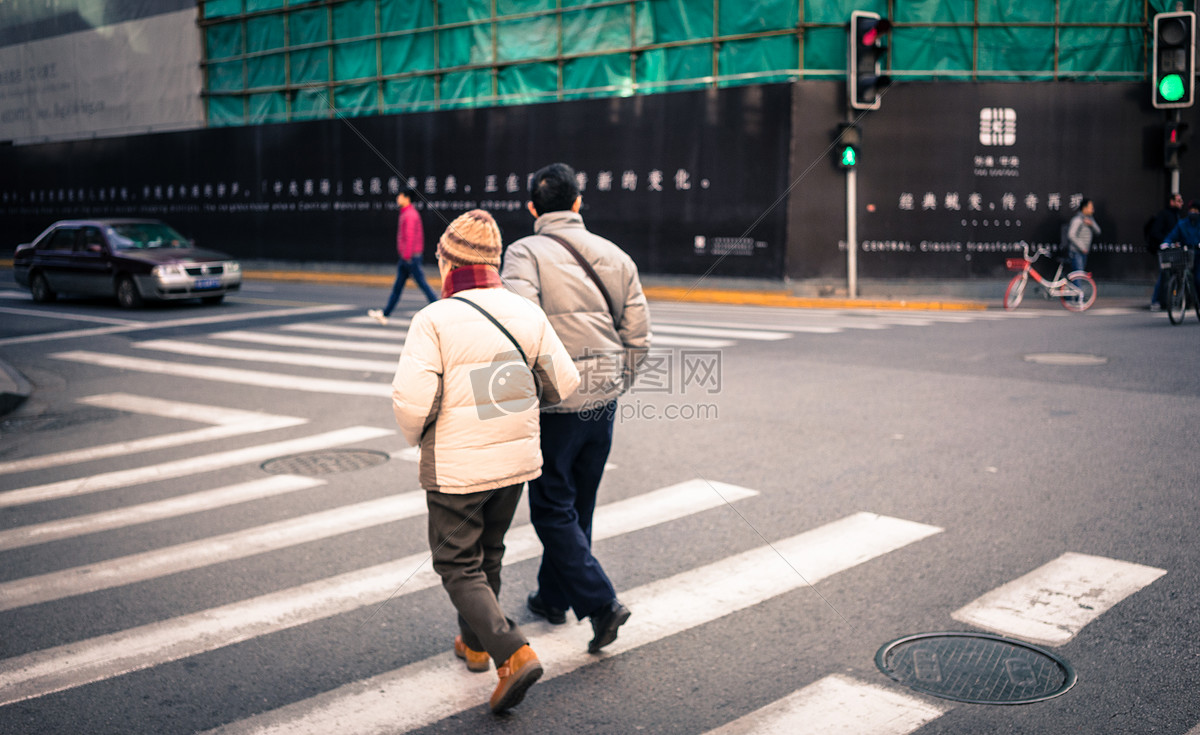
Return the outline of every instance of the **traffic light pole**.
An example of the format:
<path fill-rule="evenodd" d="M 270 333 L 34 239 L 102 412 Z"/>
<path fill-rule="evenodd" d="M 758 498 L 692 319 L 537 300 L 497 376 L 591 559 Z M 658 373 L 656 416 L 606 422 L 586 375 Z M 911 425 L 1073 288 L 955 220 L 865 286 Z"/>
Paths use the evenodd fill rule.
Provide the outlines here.
<path fill-rule="evenodd" d="M 847 232 L 847 248 L 848 298 L 857 298 L 857 223 L 856 219 L 857 205 L 856 166 L 846 170 L 846 210 Z"/>
<path fill-rule="evenodd" d="M 1180 191 L 1180 166 L 1175 166 L 1170 169 L 1170 193 L 1175 193 Z M 1169 121 L 1176 123 L 1180 122 L 1180 110 L 1176 108 L 1168 112 Z"/>

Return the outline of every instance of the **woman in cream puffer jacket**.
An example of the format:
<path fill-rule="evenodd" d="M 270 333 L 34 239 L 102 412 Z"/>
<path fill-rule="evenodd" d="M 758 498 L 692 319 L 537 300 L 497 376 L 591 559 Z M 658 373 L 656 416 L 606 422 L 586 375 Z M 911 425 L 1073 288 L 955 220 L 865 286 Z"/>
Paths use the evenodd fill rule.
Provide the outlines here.
<path fill-rule="evenodd" d="M 445 266 L 443 296 L 454 296 L 472 301 L 495 317 L 519 343 L 533 369 L 522 368 L 520 354 L 502 331 L 475 308 L 454 298 L 444 298 L 422 309 L 413 317 L 393 383 L 394 414 L 408 443 L 420 446 L 419 475 L 421 486 L 428 491 L 463 494 L 522 483 L 541 474 L 539 405 L 554 405 L 574 392 L 581 381 L 576 367 L 539 306 L 505 289 L 494 266 L 481 264 L 451 269 Z M 540 403 L 533 372 L 541 389 Z"/>

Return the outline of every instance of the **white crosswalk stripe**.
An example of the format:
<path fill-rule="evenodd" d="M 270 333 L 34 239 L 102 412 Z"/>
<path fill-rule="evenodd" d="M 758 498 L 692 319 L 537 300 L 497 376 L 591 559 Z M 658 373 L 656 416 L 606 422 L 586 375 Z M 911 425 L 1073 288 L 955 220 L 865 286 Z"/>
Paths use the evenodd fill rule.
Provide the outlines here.
<path fill-rule="evenodd" d="M 0 551 L 126 527 L 280 495 L 323 485 L 324 481 L 292 475 L 276 475 L 263 479 L 112 510 L 7 529 L 0 532 Z"/>
<path fill-rule="evenodd" d="M 765 707 L 709 732 L 708 735 L 793 735 L 806 732 L 834 735 L 906 735 L 939 717 L 951 708 L 946 703 L 922 699 L 895 690 L 861 682 L 844 676 L 831 675 Z"/>
<path fill-rule="evenodd" d="M 317 378 L 187 363 L 172 362 L 79 350 L 52 354 L 53 358 L 113 368 L 204 380 L 233 383 L 285 390 L 293 390 L 324 394 L 387 397 L 391 395 L 391 384 L 358 381 Z"/>
<path fill-rule="evenodd" d="M 340 324 L 324 323 L 299 323 L 281 326 L 281 330 L 316 334 L 333 335 L 343 337 L 355 337 L 373 340 L 392 339 L 402 341 L 407 334 L 407 330 L 383 330 L 377 325 L 372 328 L 351 327 Z M 390 325 L 408 324 L 409 320 L 390 320 Z"/>
<path fill-rule="evenodd" d="M 374 606 L 398 596 L 440 585 L 440 580 L 430 567 L 428 551 L 392 561 L 246 600 L 96 638 L 0 660 L 0 706 L 137 671 L 368 606 Z M 688 481 L 627 500 L 597 506 L 592 537 L 597 541 L 661 524 L 754 496 L 756 491 L 716 482 Z M 506 537 L 506 564 L 540 556 L 541 546 L 531 525 L 513 527 Z"/>
<path fill-rule="evenodd" d="M 402 340 L 388 341 L 338 340 L 305 337 L 256 331 L 228 331 L 211 334 L 212 339 L 246 342 L 263 345 L 269 345 L 337 351 L 370 352 L 399 356 L 402 349 Z"/>
<path fill-rule="evenodd" d="M 27 504 L 87 494 L 144 483 L 162 481 L 270 459 L 274 457 L 332 447 L 394 434 L 392 430 L 359 426 L 306 437 L 205 455 L 148 466 L 102 473 L 86 477 L 21 488 L 0 493 L 0 508 Z"/>
<path fill-rule="evenodd" d="M 79 403 L 122 411 L 154 415 L 214 425 L 208 428 L 159 435 L 142 439 L 95 446 L 79 450 L 67 451 L 0 463 L 0 475 L 131 454 L 172 447 L 190 445 L 205 441 L 273 430 L 307 423 L 307 419 L 208 406 L 192 403 L 154 399 L 122 393 L 116 393 L 80 398 Z"/>
<path fill-rule="evenodd" d="M 953 613 L 954 619 L 998 633 L 1045 645 L 1056 646 L 1066 644 L 1085 626 L 1119 602 L 1165 574 L 1166 570 L 1096 556 L 1068 553 L 1039 568 L 987 594 Z"/>
<path fill-rule="evenodd" d="M 412 318 L 398 314 L 385 329 L 364 316 L 282 325 L 277 328 L 215 332 L 199 339 L 155 339 L 134 343 L 135 348 L 204 361 L 200 364 L 76 350 L 53 354 L 55 358 L 119 369 L 284 390 L 339 395 L 388 396 L 391 389 L 385 377 L 393 373 Z M 897 312 L 862 310 L 803 310 L 754 307 L 722 307 L 719 311 L 698 305 L 659 303 L 653 304 L 653 350 L 715 350 L 756 343 L 778 343 L 804 336 L 834 335 L 854 331 L 874 331 L 941 324 L 966 324 L 986 320 L 1017 318 L 1037 318 L 1038 314 L 988 311 L 968 312 Z M 215 361 L 287 366 L 315 373 L 304 375 L 215 365 Z M 371 373 L 380 377 L 349 380 L 332 377 L 339 372 Z M 376 360 L 352 357 L 355 352 L 387 356 Z M 221 342 L 248 343 L 254 347 L 232 347 Z"/>
<path fill-rule="evenodd" d="M 173 340 L 152 340 L 133 344 L 137 348 L 214 359 L 245 361 L 260 363 L 275 363 L 324 369 L 394 374 L 397 367 L 397 360 L 371 360 L 305 353 L 282 352 L 275 350 L 232 348 L 215 345 Z"/>
<path fill-rule="evenodd" d="M 937 527 L 861 512 L 819 528 L 705 566 L 622 593 L 621 597 L 638 616 L 606 650 L 606 657 L 618 655 L 734 613 L 777 596 L 808 585 L 942 531 Z M 217 731 L 223 733 L 382 733 L 416 729 L 486 701 L 496 683 L 491 678 L 470 675 L 449 652 Z M 552 629 L 547 623 L 527 627 L 531 647 L 552 664 L 543 679 L 561 676 L 599 660 L 585 651 L 592 631 L 586 625 L 569 625 Z M 405 708 L 394 706 L 402 696 Z"/>
<path fill-rule="evenodd" d="M 130 584 L 280 549 L 421 515 L 426 511 L 424 491 L 405 493 L 337 508 L 218 536 L 51 573 L 0 583 L 0 611 L 12 609 Z"/>

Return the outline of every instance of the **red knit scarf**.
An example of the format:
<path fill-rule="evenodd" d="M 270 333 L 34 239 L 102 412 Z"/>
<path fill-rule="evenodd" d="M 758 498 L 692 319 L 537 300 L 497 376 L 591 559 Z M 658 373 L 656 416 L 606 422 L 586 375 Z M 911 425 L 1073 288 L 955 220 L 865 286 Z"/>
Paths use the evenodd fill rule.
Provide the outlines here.
<path fill-rule="evenodd" d="M 442 298 L 448 298 L 461 291 L 482 288 L 499 288 L 503 287 L 498 271 L 494 266 L 483 264 L 476 264 L 454 268 L 445 279 L 442 286 Z"/>

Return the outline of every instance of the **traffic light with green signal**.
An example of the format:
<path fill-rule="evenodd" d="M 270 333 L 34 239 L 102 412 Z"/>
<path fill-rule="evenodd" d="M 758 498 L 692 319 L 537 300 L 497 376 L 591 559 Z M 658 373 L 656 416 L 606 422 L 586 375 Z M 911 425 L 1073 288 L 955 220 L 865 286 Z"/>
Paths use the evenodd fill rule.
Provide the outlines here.
<path fill-rule="evenodd" d="M 1183 11 L 1179 12 L 1161 13 L 1154 16 L 1152 75 L 1152 103 L 1155 108 L 1178 108 L 1191 107 L 1194 103 L 1194 38 L 1196 21 L 1194 12 Z"/>

